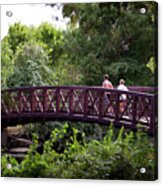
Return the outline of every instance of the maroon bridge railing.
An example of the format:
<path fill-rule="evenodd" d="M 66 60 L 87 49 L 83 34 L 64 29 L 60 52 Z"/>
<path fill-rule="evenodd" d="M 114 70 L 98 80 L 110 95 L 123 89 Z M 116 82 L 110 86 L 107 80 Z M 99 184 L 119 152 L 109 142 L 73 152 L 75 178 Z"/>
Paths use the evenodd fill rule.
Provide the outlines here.
<path fill-rule="evenodd" d="M 1 110 L 2 128 L 13 125 L 18 124 L 25 124 L 31 122 L 39 121 L 56 120 L 71 120 L 91 122 L 106 124 L 113 122 L 115 126 L 123 126 L 127 128 L 133 129 L 137 129 L 139 126 L 146 129 L 151 133 L 154 133 L 157 122 L 157 94 L 153 94 L 138 92 L 136 92 L 132 86 L 132 91 L 120 91 L 116 89 L 106 89 L 98 87 L 76 86 L 63 86 L 53 87 L 26 87 L 10 89 L 6 90 L 2 90 L 1 94 Z M 121 99 L 121 95 L 126 95 L 126 100 L 123 109 L 124 110 L 120 109 Z M 106 94 L 109 94 L 109 98 L 108 100 Z"/>

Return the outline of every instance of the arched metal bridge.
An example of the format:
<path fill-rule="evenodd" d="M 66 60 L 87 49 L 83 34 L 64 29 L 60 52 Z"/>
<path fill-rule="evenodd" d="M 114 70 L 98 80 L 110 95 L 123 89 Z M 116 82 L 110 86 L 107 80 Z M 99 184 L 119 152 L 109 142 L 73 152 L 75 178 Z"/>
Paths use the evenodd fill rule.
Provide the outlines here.
<path fill-rule="evenodd" d="M 104 124 L 108 124 L 109 122 L 113 122 L 115 126 L 123 126 L 127 128 L 134 129 L 140 127 L 144 128 L 153 134 L 157 125 L 157 94 L 150 93 L 146 93 L 146 91 L 153 91 L 153 88 L 139 87 L 129 87 L 129 91 L 120 91 L 116 89 L 106 89 L 99 87 L 77 86 L 47 86 L 45 87 L 27 87 L 15 88 L 1 91 L 1 124 L 2 128 L 3 128 L 17 124 L 26 124 L 32 122 L 40 121 L 57 120 L 64 120 L 79 121 L 92 122 Z M 124 105 L 123 112 L 120 108 L 121 99 L 120 98 L 122 94 L 125 94 L 127 98 Z M 110 93 L 109 100 L 106 100 L 106 94 Z"/>

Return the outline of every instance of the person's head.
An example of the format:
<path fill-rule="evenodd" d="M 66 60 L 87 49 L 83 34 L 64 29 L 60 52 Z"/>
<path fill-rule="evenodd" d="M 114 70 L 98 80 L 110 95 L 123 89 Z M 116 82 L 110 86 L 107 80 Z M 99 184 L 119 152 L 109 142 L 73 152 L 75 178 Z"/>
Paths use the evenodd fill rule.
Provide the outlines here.
<path fill-rule="evenodd" d="M 104 75 L 104 80 L 108 80 L 109 79 L 109 75 L 107 74 Z"/>
<path fill-rule="evenodd" d="M 125 84 L 125 80 L 124 79 L 120 79 L 119 83 L 120 85 L 124 85 Z"/>

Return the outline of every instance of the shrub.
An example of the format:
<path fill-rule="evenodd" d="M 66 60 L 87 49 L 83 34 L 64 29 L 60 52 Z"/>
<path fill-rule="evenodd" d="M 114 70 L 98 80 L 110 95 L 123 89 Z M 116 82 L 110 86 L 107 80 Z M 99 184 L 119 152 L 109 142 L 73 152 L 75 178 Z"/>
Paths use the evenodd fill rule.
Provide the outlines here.
<path fill-rule="evenodd" d="M 38 143 L 38 139 L 36 134 L 33 139 L 34 142 L 30 149 L 29 153 L 21 163 L 18 163 L 14 158 L 7 156 L 2 156 L 2 176 L 29 177 L 45 177 L 77 179 L 125 179 L 136 180 L 134 179 L 143 180 L 155 180 L 155 166 L 154 145 L 151 143 L 147 134 L 140 132 L 134 133 L 132 132 L 126 133 L 122 127 L 118 135 L 115 139 L 114 131 L 112 127 L 108 130 L 104 138 L 100 141 L 93 139 L 88 142 L 85 141 L 85 136 L 83 132 L 82 137 L 82 141 L 77 140 L 77 135 L 79 132 L 77 129 L 73 128 L 73 133 L 65 143 L 64 141 L 64 148 L 62 152 L 58 152 L 54 149 L 58 141 L 62 142 L 67 134 L 69 125 L 65 124 L 62 129 L 57 129 L 53 130 L 51 134 L 50 139 L 44 142 L 43 154 L 39 154 L 37 151 Z M 140 173 L 140 168 L 145 166 L 146 170 L 145 174 Z M 7 163 L 12 165 L 11 169 L 6 169 Z"/>

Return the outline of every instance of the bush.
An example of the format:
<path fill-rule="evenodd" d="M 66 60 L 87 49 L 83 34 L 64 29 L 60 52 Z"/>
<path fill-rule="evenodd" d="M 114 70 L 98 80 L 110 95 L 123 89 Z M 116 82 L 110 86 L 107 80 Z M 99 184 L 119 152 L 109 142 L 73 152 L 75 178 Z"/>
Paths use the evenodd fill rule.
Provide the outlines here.
<path fill-rule="evenodd" d="M 64 144 L 64 148 L 62 152 L 58 152 L 54 149 L 58 141 L 62 142 L 67 134 L 68 130 L 68 126 L 66 123 L 61 130 L 57 129 L 53 130 L 51 134 L 50 139 L 44 142 L 43 154 L 39 154 L 37 151 L 38 145 L 39 145 L 37 136 L 35 134 L 33 140 L 34 142 L 30 149 L 29 153 L 21 163 L 18 163 L 14 158 L 7 156 L 2 156 L 2 176 L 25 177 L 44 177 L 78 179 L 119 179 L 142 180 L 155 180 L 155 164 L 154 147 L 153 143 L 151 143 L 147 134 L 138 131 L 135 135 L 133 132 L 126 133 L 122 127 L 118 135 L 115 139 L 114 132 L 112 126 L 108 131 L 104 138 L 100 141 L 93 139 L 88 142 L 85 141 L 85 136 L 83 132 L 82 136 L 82 140 L 77 140 L 77 135 L 79 131 L 73 127 L 73 133 L 69 138 Z M 145 174 L 140 173 L 140 168 L 145 166 L 146 170 Z M 7 164 L 11 164 L 11 168 L 9 169 L 6 168 Z"/>

